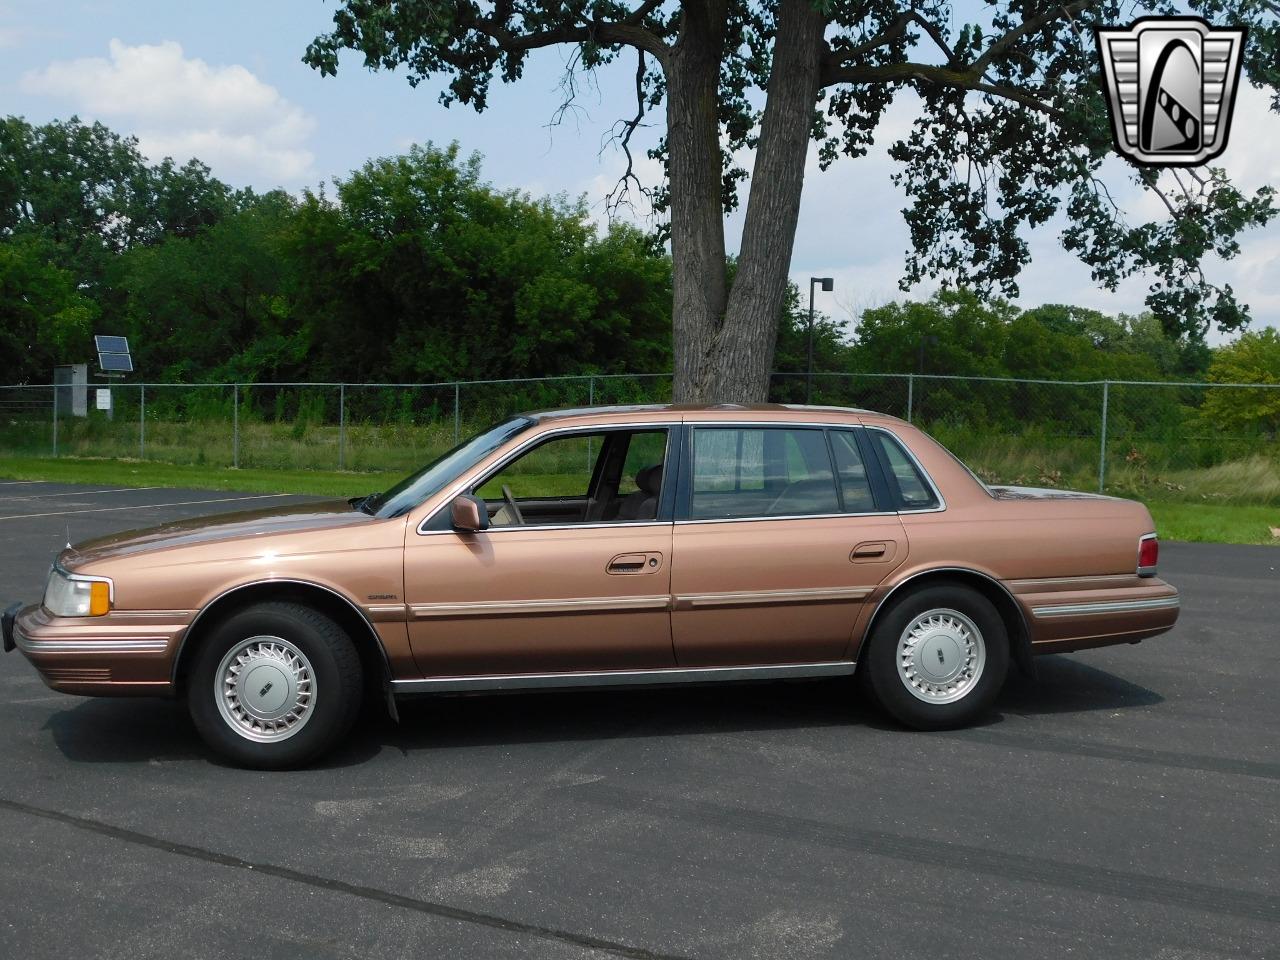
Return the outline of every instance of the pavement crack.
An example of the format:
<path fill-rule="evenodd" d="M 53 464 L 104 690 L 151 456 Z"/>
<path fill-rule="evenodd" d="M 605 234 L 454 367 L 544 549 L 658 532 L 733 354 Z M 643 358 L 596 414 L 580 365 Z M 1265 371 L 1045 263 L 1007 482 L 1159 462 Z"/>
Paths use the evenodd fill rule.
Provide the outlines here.
<path fill-rule="evenodd" d="M 1280 780 L 1280 763 L 1203 755 L 1066 739 L 1038 732 L 1010 733 L 982 728 L 951 732 L 943 735 L 956 739 L 1027 750 L 1143 764 L 1212 773 Z"/>
<path fill-rule="evenodd" d="M 1002 880 L 1032 883 L 1092 894 L 1177 907 L 1258 921 L 1280 923 L 1280 897 L 1273 895 L 1060 860 L 869 829 L 846 823 L 836 823 L 691 799 L 663 797 L 601 783 L 592 783 L 568 788 L 578 797 L 607 807 L 643 813 L 667 822 L 672 820 L 847 851 L 995 877 Z"/>
<path fill-rule="evenodd" d="M 48 820 L 101 836 L 174 855 L 284 880 L 449 920 L 537 938 L 635 960 L 687 960 L 681 956 L 657 952 L 641 947 L 590 935 L 522 921 L 398 894 L 390 891 L 322 876 L 271 863 L 251 861 L 198 846 L 170 841 L 96 820 L 0 797 L 0 809 Z"/>

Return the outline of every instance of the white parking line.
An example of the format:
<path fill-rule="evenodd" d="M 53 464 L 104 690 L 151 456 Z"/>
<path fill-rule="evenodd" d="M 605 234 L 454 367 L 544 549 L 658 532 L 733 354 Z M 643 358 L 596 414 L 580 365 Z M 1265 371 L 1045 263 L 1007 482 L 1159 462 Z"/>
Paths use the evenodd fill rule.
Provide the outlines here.
<path fill-rule="evenodd" d="M 28 485 L 38 483 L 53 483 L 49 481 L 0 481 L 0 486 L 21 485 Z"/>
<path fill-rule="evenodd" d="M 292 494 L 278 494 L 276 495 L 258 495 L 222 498 L 111 507 L 81 509 L 66 511 L 0 516 L 0 521 L 48 517 L 90 513 L 161 508 L 184 505 L 193 505 L 292 497 Z"/>
<path fill-rule="evenodd" d="M 9 497 L 0 497 L 0 503 L 47 499 L 56 497 L 83 496 L 159 489 L 158 485 L 136 488 L 114 488 L 98 490 L 74 491 L 46 494 L 36 494 L 27 496 Z"/>

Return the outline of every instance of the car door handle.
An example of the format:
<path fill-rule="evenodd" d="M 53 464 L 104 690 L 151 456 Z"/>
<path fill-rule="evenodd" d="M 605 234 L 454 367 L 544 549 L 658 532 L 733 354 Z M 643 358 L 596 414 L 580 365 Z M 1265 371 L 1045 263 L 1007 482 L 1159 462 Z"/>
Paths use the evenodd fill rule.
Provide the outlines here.
<path fill-rule="evenodd" d="M 851 561 L 875 559 L 885 557 L 889 552 L 889 545 L 885 542 L 863 542 L 854 547 L 850 555 Z"/>
<path fill-rule="evenodd" d="M 606 572 L 615 575 L 638 574 L 656 572 L 661 563 L 661 554 L 655 553 L 634 553 L 614 556 L 606 566 Z"/>

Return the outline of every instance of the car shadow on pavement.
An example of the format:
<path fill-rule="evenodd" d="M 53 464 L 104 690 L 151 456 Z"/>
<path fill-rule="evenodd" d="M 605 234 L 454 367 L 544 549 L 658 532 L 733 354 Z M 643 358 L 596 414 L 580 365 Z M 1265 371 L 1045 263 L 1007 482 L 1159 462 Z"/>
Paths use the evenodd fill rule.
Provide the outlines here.
<path fill-rule="evenodd" d="M 851 681 L 841 679 L 666 688 L 421 697 L 399 701 L 397 724 L 371 704 L 346 742 L 317 764 L 321 767 L 342 767 L 361 763 L 385 750 L 411 752 L 511 744 L 664 737 L 843 726 L 883 730 L 899 729 L 895 722 L 860 697 Z M 116 763 L 165 762 L 198 759 L 221 763 L 199 739 L 181 701 L 136 699 L 91 699 L 52 714 L 45 724 L 59 750 L 71 761 Z M 1098 668 L 1064 656 L 1039 658 L 1034 681 L 1013 670 L 990 718 L 982 725 L 999 724 L 1003 714 L 1029 715 L 1140 708 L 1163 702 L 1159 694 Z"/>
<path fill-rule="evenodd" d="M 1035 658 L 1035 678 L 1029 678 L 1014 668 L 996 704 L 997 711 L 1021 715 L 1034 715 L 1084 712 L 1098 710 L 1120 710 L 1151 706 L 1163 702 L 1165 697 L 1156 692 L 1070 655 L 1049 655 Z"/>
<path fill-rule="evenodd" d="M 79 762 L 118 763 L 166 762 L 209 757 L 211 753 L 199 738 L 188 716 L 184 701 L 144 698 L 97 698 L 69 700 L 76 706 L 50 714 L 44 726 L 66 759 Z"/>

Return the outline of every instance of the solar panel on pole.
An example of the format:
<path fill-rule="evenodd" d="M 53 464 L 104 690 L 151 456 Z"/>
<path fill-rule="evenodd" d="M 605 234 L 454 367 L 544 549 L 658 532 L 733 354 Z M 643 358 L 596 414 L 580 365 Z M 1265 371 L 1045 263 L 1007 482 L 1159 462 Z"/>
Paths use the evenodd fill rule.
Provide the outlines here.
<path fill-rule="evenodd" d="M 127 353 L 113 353 L 101 352 L 99 356 L 99 367 L 104 372 L 118 372 L 125 373 L 134 371 L 131 356 Z"/>
<path fill-rule="evenodd" d="M 126 337 L 118 336 L 95 335 L 95 346 L 98 353 L 122 353 L 127 354 L 131 352 Z"/>

